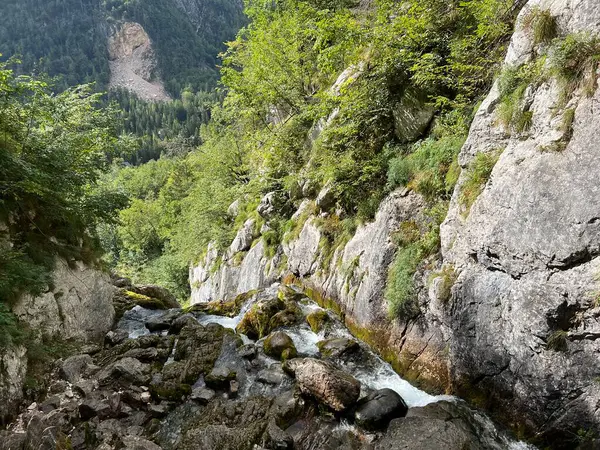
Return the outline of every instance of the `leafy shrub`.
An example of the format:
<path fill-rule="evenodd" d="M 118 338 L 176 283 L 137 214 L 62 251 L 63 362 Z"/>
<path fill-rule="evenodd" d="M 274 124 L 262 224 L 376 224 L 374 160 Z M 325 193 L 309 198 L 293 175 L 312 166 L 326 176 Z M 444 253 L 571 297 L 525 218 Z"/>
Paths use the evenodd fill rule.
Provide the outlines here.
<path fill-rule="evenodd" d="M 478 153 L 469 166 L 466 179 L 461 188 L 460 202 L 465 209 L 467 216 L 471 207 L 484 188 L 491 175 L 493 169 L 500 155 L 500 151 L 488 153 Z"/>
<path fill-rule="evenodd" d="M 401 185 L 407 186 L 422 194 L 429 202 L 441 198 L 449 198 L 457 180 L 456 170 L 458 166 L 456 162 L 457 156 L 465 140 L 465 136 L 444 136 L 438 139 L 430 138 L 413 145 L 411 154 L 397 156 L 390 161 L 388 172 L 388 187 L 392 189 Z"/>

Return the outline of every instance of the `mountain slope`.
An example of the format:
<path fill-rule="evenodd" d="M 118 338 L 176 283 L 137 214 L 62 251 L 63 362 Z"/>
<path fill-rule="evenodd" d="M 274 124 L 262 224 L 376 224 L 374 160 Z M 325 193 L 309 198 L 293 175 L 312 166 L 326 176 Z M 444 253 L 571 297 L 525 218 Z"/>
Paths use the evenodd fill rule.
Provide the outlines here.
<path fill-rule="evenodd" d="M 0 52 L 7 58 L 16 54 L 23 62 L 19 69 L 23 73 L 38 72 L 60 77 L 58 88 L 96 81 L 100 90 L 105 90 L 109 80 L 109 55 L 107 41 L 110 35 L 120 28 L 119 24 L 125 21 L 136 22 L 142 25 L 147 32 L 155 47 L 159 72 L 170 94 L 176 97 L 188 84 L 195 90 L 213 88 L 218 77 L 217 56 L 223 49 L 223 42 L 232 39 L 243 22 L 242 5 L 236 0 L 213 1 L 209 2 L 166 1 L 80 0 L 53 0 L 42 2 L 35 0 L 8 0 L 0 4 L 0 15 L 3 19 L 0 28 Z"/>

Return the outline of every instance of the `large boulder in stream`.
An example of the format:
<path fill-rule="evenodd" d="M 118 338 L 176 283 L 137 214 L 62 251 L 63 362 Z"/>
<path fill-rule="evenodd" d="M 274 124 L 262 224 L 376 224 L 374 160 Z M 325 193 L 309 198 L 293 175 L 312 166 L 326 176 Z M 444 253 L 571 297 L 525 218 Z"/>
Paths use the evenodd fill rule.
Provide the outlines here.
<path fill-rule="evenodd" d="M 325 405 L 338 412 L 345 411 L 354 405 L 359 398 L 361 386 L 360 382 L 348 373 L 338 369 L 333 363 L 326 361 L 322 361 L 312 358 L 298 358 L 287 361 L 284 365 L 284 369 L 295 376 L 299 388 L 302 393 L 312 396 Z"/>
<path fill-rule="evenodd" d="M 394 419 L 406 416 L 408 411 L 408 407 L 402 397 L 394 391 L 386 388 L 374 392 L 361 401 L 361 404 L 355 412 L 355 423 L 368 430 L 376 430 L 385 428 L 390 421 Z"/>
<path fill-rule="evenodd" d="M 292 339 L 285 333 L 281 331 L 277 331 L 270 334 L 264 341 L 264 351 L 266 355 L 279 359 L 288 359 L 296 357 L 297 351 Z"/>

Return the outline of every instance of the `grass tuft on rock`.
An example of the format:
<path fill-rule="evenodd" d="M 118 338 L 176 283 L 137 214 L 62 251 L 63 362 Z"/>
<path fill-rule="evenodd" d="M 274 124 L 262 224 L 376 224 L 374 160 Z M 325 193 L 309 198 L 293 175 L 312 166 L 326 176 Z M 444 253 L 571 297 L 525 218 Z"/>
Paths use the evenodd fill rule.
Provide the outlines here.
<path fill-rule="evenodd" d="M 490 178 L 493 169 L 500 155 L 501 151 L 496 151 L 489 153 L 478 153 L 470 164 L 467 173 L 466 179 L 461 188 L 459 200 L 465 211 L 465 215 L 468 215 L 473 204 L 483 190 L 485 185 Z"/>
<path fill-rule="evenodd" d="M 523 25 L 525 30 L 532 33 L 534 45 L 545 44 L 549 43 L 557 36 L 558 28 L 556 19 L 549 10 L 540 8 L 536 6 L 524 17 Z"/>

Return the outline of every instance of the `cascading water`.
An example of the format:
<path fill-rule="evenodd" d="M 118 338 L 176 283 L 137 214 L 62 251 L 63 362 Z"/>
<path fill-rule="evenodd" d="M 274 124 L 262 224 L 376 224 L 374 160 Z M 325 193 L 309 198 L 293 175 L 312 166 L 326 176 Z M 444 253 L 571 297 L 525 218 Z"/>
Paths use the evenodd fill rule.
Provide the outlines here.
<path fill-rule="evenodd" d="M 282 371 L 280 362 L 267 356 L 262 352 L 258 352 L 252 363 L 238 354 L 239 340 L 244 344 L 261 348 L 265 338 L 253 341 L 243 334 L 228 334 L 215 366 L 225 366 L 235 371 L 239 385 L 238 399 L 242 399 L 254 396 L 277 396 L 293 387 L 293 380 Z M 401 396 L 409 407 L 421 407 L 444 400 L 462 404 L 462 400 L 446 395 L 434 396 L 418 389 L 402 378 L 364 343 L 358 342 L 360 348 L 359 357 L 345 358 L 332 358 L 340 367 L 362 383 L 362 397 L 372 391 L 388 388 L 393 390 Z M 334 314 L 328 313 L 328 326 L 315 333 L 304 320 L 291 326 L 281 328 L 293 341 L 300 357 L 320 357 L 318 342 L 333 339 L 350 339 L 357 341 Z M 169 312 L 152 310 L 137 307 L 125 313 L 117 328 L 127 331 L 131 339 L 150 333 L 144 324 L 149 321 Z M 245 302 L 236 316 L 230 317 L 208 314 L 193 314 L 197 321 L 202 325 L 217 324 L 234 331 L 257 300 L 255 295 Z M 485 415 L 475 412 L 472 420 L 477 421 L 479 429 L 483 429 L 511 450 L 526 450 L 534 448 L 524 443 L 512 440 L 501 432 L 497 431 L 495 424 Z M 313 302 L 305 299 L 298 306 L 304 316 L 317 311 L 325 311 Z M 345 430 L 354 426 L 341 423 L 332 429 Z M 193 387 L 205 387 L 204 380 L 202 376 Z M 173 351 L 167 363 L 173 362 Z M 166 331 L 156 332 L 163 335 Z"/>

